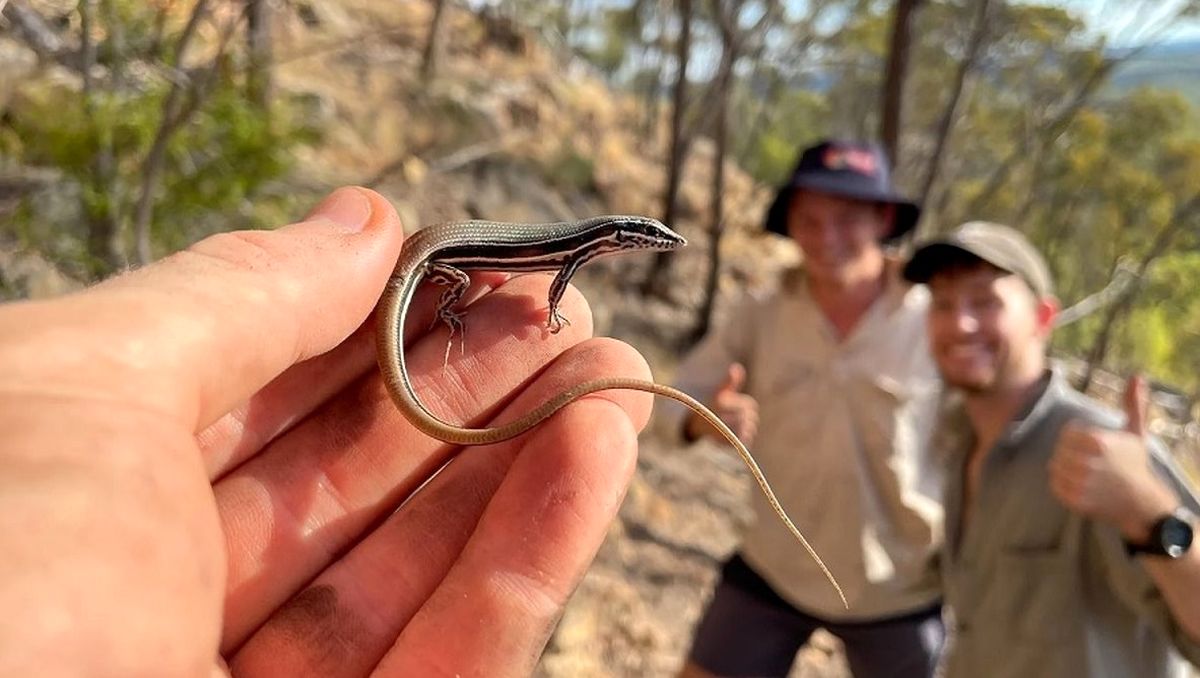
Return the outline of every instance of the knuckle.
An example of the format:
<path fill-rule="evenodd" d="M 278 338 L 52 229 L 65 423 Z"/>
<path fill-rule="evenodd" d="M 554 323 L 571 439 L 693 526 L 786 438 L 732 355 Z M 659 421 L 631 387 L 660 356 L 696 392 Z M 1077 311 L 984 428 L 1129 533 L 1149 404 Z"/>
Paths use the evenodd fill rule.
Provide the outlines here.
<path fill-rule="evenodd" d="M 274 238 L 273 233 L 265 231 L 244 230 L 218 233 L 210 236 L 196 243 L 183 252 L 208 260 L 214 264 L 230 268 L 256 271 L 273 269 L 277 266 L 280 253 L 277 245 L 278 238 Z"/>

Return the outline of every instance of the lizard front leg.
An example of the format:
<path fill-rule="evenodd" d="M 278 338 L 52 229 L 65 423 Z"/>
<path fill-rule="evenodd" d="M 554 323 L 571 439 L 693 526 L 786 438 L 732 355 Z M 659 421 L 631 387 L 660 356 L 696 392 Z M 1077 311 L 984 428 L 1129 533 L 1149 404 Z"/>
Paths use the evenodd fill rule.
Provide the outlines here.
<path fill-rule="evenodd" d="M 559 305 L 564 294 L 570 279 L 586 259 L 582 258 L 577 258 L 569 261 L 561 268 L 550 285 L 548 297 L 548 312 L 547 325 L 551 334 L 556 334 L 565 326 L 570 325 L 570 321 L 559 310 Z"/>

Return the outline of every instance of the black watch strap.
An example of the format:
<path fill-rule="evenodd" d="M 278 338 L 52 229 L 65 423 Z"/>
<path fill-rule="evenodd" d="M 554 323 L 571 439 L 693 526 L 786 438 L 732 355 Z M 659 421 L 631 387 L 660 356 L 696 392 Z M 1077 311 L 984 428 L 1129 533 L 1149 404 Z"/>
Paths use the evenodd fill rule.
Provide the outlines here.
<path fill-rule="evenodd" d="M 1190 512 L 1179 510 L 1157 519 L 1150 529 L 1147 542 L 1143 545 L 1124 541 L 1126 550 L 1129 555 L 1137 555 L 1141 554 L 1174 558 L 1179 557 L 1188 551 L 1193 541 L 1193 526 Z"/>

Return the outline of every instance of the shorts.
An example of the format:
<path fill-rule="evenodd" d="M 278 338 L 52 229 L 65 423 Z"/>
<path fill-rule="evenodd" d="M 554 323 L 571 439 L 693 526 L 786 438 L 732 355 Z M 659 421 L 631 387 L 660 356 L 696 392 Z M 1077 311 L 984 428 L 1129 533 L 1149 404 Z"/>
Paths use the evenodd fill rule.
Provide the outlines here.
<path fill-rule="evenodd" d="M 787 677 L 798 652 L 815 630 L 822 628 L 841 640 L 853 675 L 857 678 L 928 678 L 934 675 L 945 639 L 940 603 L 904 615 L 865 622 L 829 622 L 799 611 L 781 597 L 737 553 L 724 565 L 716 592 L 697 629 L 689 659 L 712 674 L 725 677 Z"/>

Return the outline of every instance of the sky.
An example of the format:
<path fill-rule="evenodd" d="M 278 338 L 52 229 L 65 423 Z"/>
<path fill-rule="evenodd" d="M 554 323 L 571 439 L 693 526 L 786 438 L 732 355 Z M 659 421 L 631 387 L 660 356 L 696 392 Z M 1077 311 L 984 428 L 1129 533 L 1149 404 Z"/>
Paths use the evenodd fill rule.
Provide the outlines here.
<path fill-rule="evenodd" d="M 1107 36 L 1113 46 L 1129 46 L 1144 41 L 1146 37 L 1146 26 L 1164 26 L 1163 18 L 1174 14 L 1187 0 L 1042 0 L 1037 4 L 1059 5 L 1083 16 L 1094 30 Z M 1168 28 L 1160 38 L 1165 41 L 1200 39 L 1200 21 L 1193 19 Z"/>

